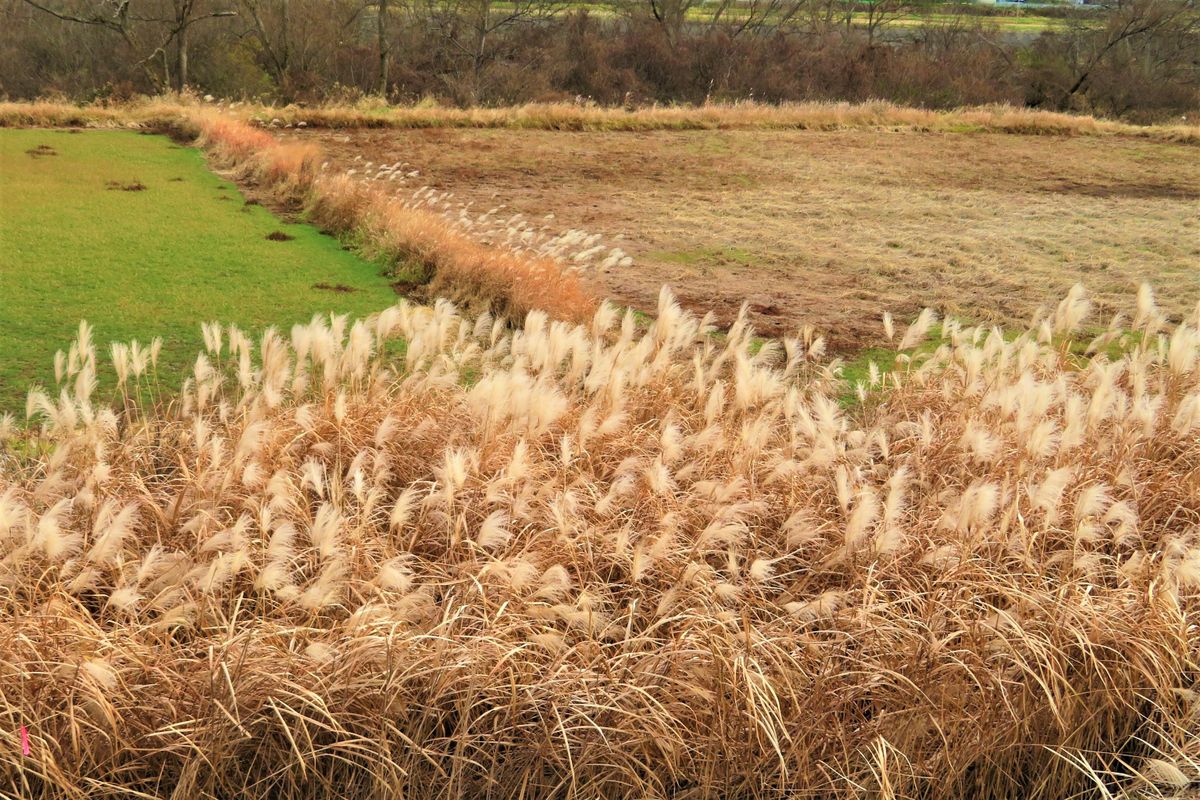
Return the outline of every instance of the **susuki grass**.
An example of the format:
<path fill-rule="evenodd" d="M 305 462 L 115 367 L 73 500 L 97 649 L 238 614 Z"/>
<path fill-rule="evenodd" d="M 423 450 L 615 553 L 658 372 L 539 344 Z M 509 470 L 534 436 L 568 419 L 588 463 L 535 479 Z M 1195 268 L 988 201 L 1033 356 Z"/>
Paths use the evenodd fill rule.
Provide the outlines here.
<path fill-rule="evenodd" d="M 607 305 L 579 327 L 532 312 L 517 331 L 492 318 L 403 303 L 362 321 L 327 317 L 252 341 L 236 327 L 204 326 L 205 347 L 178 397 L 155 408 L 105 409 L 92 398 L 98 373 L 111 371 L 131 395 L 146 377 L 146 354 L 97 346 L 87 325 L 59 360 L 60 388 L 29 395 L 30 427 L 4 423 L 9 440 L 0 457 L 0 651 L 3 783 L 13 796 L 360 797 L 721 797 L 1048 798 L 1170 794 L 1199 777 L 1197 656 L 1200 380 L 1198 318 L 1168 329 L 1146 289 L 1123 356 L 1080 359 L 1070 341 L 1089 309 L 1081 289 L 1021 336 L 944 324 L 933 349 L 876 378 L 852 414 L 837 405 L 841 384 L 811 337 L 755 346 L 744 319 L 719 339 L 665 295 L 647 330 Z M 928 313 L 895 340 L 908 349 L 929 336 Z M 20 756 L 18 726 L 30 731 L 31 756 Z"/>

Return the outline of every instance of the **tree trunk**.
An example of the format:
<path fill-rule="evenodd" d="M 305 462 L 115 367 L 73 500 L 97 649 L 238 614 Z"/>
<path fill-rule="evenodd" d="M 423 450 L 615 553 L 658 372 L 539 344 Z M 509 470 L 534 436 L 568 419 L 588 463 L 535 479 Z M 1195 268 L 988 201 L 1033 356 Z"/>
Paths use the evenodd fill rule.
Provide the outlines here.
<path fill-rule="evenodd" d="M 177 35 L 177 62 L 176 69 L 177 91 L 181 92 L 186 88 L 188 79 L 188 31 L 186 22 L 180 29 Z"/>
<path fill-rule="evenodd" d="M 378 0 L 377 27 L 379 59 L 378 90 L 379 95 L 386 99 L 388 95 L 388 84 L 390 51 L 387 36 L 388 0 Z"/>
<path fill-rule="evenodd" d="M 290 4 L 289 0 L 282 0 L 281 7 L 281 42 L 283 54 L 283 65 L 286 70 L 290 65 L 290 35 L 289 31 L 290 15 Z"/>
<path fill-rule="evenodd" d="M 471 105 L 477 105 L 479 101 L 481 78 L 485 56 L 488 33 L 487 29 L 488 15 L 491 6 L 487 6 L 483 20 L 482 25 L 478 32 L 477 46 L 474 54 L 473 61 L 471 95 Z"/>

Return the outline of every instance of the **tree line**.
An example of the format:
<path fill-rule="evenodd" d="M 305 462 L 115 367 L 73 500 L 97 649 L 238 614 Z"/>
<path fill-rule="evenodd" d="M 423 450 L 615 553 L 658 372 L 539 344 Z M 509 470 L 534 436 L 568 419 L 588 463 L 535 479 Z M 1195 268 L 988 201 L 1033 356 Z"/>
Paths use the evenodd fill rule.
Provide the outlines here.
<path fill-rule="evenodd" d="M 1200 10 L 1194 0 L 1110 0 L 1038 10 L 1047 26 L 1030 32 L 1008 25 L 996 7 L 915 0 L 613 0 L 603 4 L 564 0 L 0 0 L 0 95 L 25 99 L 54 93 L 85 101 L 185 89 L 222 97 L 304 102 L 378 96 L 392 102 L 436 101 L 467 106 L 583 98 L 604 104 L 683 103 L 753 98 L 763 101 L 883 99 L 929 107 L 1001 102 L 1149 120 L 1196 112 L 1200 105 Z"/>

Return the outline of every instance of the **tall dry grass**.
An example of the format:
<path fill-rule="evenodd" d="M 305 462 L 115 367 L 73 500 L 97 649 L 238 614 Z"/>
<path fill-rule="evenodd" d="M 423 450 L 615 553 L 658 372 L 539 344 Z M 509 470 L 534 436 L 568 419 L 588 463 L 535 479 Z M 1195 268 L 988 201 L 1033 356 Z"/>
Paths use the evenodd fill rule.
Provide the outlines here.
<path fill-rule="evenodd" d="M 768 104 L 749 102 L 695 106 L 654 106 L 631 109 L 564 103 L 546 103 L 507 107 L 462 109 L 436 106 L 362 107 L 273 107 L 239 106 L 237 111 L 260 124 L 274 126 L 303 124 L 313 127 L 351 128 L 370 127 L 417 128 L 446 127 L 528 129 L 571 131 L 617 131 L 758 129 L 834 130 L 872 128 L 946 132 L 990 132 L 1035 135 L 1121 135 L 1200 144 L 1200 126 L 1187 124 L 1142 126 L 1088 116 L 999 105 L 940 111 L 910 107 L 882 101 L 861 103 L 823 102 Z"/>
<path fill-rule="evenodd" d="M 252 342 L 239 329 L 205 325 L 205 348 L 178 398 L 150 412 L 99 408 L 91 398 L 98 370 L 113 368 L 131 396 L 154 377 L 153 350 L 129 346 L 98 352 L 88 328 L 57 362 L 60 387 L 29 395 L 30 428 L 0 425 L 10 438 L 0 460 L 0 717 L 0 787 L 19 797 L 613 797 L 1044 798 L 1168 794 L 1199 778 L 1198 709 L 1200 318 L 1168 330 L 1145 290 L 1130 334 L 1113 326 L 1081 357 L 1069 342 L 1088 310 L 1077 290 L 1017 339 L 946 322 L 933 352 L 873 373 L 859 406 L 843 408 L 835 366 L 819 362 L 820 341 L 789 339 L 757 348 L 744 317 L 721 339 L 665 296 L 648 331 L 606 305 L 585 325 L 571 326 L 534 311 L 515 332 L 489 316 L 464 317 L 448 304 L 394 307 L 366 320 L 320 319 Z M 929 335 L 930 313 L 895 340 L 909 347 Z M 32 754 L 22 758 L 15 731 L 28 727 Z"/>
<path fill-rule="evenodd" d="M 557 318 L 572 321 L 587 320 L 598 305 L 579 272 L 560 259 L 479 241 L 435 210 L 412 206 L 403 200 L 374 190 L 351 176 L 339 175 L 321 179 L 308 204 L 308 218 L 325 229 L 364 242 L 368 252 L 400 266 L 406 273 L 425 284 L 429 296 L 450 298 L 472 309 L 518 320 L 535 309 L 547 310 Z"/>
<path fill-rule="evenodd" d="M 194 136 L 197 132 L 188 115 L 200 107 L 193 101 L 173 96 L 139 98 L 131 102 L 112 104 L 76 104 L 53 100 L 26 102 L 0 102 L 0 127 L 77 127 L 157 129 Z"/>
<path fill-rule="evenodd" d="M 575 131 L 614 131 L 756 129 L 835 130 L 870 128 L 954 133 L 993 132 L 1031 135 L 1128 136 L 1192 144 L 1200 143 L 1200 126 L 1193 124 L 1137 125 L 1083 115 L 1005 106 L 968 107 L 947 111 L 919 109 L 881 101 L 861 103 L 815 102 L 771 105 L 752 102 L 695 106 L 656 106 L 628 109 L 565 103 L 529 104 L 511 107 L 462 109 L 432 105 L 385 106 L 369 103 L 309 107 L 264 105 L 244 102 L 205 104 L 187 96 L 167 96 L 160 98 L 143 98 L 118 105 L 74 105 L 60 102 L 0 103 L 0 126 L 155 126 L 202 109 L 218 108 L 233 117 L 266 127 L 300 126 L 338 128 L 429 128 L 452 127 L 528 129 Z"/>
<path fill-rule="evenodd" d="M 218 164 L 232 169 L 238 178 L 255 184 L 279 200 L 295 204 L 302 203 L 314 188 L 321 162 L 321 150 L 315 145 L 304 143 L 281 143 L 268 133 L 251 127 L 240 121 L 212 112 L 193 112 L 186 117 L 194 123 L 198 131 L 197 144 L 213 156 Z"/>

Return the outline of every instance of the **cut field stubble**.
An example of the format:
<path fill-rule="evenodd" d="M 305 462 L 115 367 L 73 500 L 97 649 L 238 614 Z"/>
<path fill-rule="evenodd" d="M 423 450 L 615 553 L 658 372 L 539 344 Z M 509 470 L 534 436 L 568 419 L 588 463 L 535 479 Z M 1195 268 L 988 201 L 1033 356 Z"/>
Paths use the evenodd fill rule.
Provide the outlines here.
<path fill-rule="evenodd" d="M 605 295 L 650 312 L 661 284 L 670 284 L 685 305 L 700 312 L 716 308 L 721 324 L 729 324 L 743 300 L 751 299 L 754 323 L 763 333 L 781 335 L 810 323 L 830 335 L 832 347 L 842 352 L 879 341 L 878 308 L 912 316 L 925 304 L 967 318 L 1017 326 L 1082 279 L 1105 311 L 1117 310 L 1144 279 L 1174 287 L 1163 303 L 1178 320 L 1200 291 L 1200 218 L 1200 160 L 1196 147 L 1124 138 L 1054 138 L 1009 135 L 860 131 L 709 131 L 630 133 L 564 133 L 540 131 L 379 131 L 283 132 L 283 137 L 319 143 L 336 171 L 402 159 L 421 170 L 408 186 L 427 184 L 482 212 L 497 205 L 535 220 L 553 213 L 555 226 L 599 232 L 634 256 L 634 265 L 594 275 Z"/>

